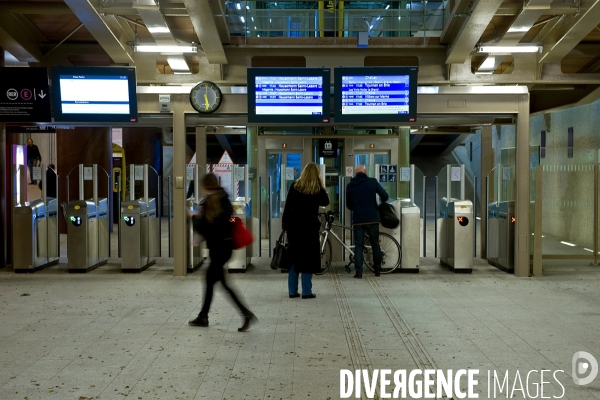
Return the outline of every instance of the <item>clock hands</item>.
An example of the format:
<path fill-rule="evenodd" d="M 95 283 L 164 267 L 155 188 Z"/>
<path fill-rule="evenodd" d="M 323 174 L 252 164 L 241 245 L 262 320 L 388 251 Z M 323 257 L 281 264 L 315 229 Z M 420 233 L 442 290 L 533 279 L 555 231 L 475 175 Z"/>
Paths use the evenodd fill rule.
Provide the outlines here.
<path fill-rule="evenodd" d="M 208 98 L 207 93 L 207 88 L 205 88 L 205 91 L 204 98 L 207 111 L 210 107 Z"/>

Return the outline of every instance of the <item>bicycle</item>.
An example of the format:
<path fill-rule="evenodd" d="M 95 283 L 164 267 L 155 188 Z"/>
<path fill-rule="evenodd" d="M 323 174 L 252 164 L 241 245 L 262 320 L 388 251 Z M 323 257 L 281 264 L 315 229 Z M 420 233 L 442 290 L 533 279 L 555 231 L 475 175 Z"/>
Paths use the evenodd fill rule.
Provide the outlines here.
<path fill-rule="evenodd" d="M 326 213 L 320 213 L 319 216 L 325 216 L 325 225 L 324 229 L 320 234 L 321 271 L 316 275 L 321 275 L 328 271 L 332 264 L 332 250 L 331 241 L 328 235 L 332 235 L 342 246 L 346 252 L 350 253 L 349 262 L 345 267 L 346 272 L 351 272 L 350 265 L 355 262 L 354 251 L 355 246 L 344 243 L 336 233 L 330 229 L 333 225 L 345 229 L 353 229 L 349 227 L 333 223 L 334 217 L 333 212 L 329 211 Z M 386 233 L 379 232 L 379 241 L 382 254 L 381 273 L 384 274 L 390 273 L 397 269 L 400 265 L 401 259 L 401 246 L 392 236 Z M 365 242 L 363 250 L 364 254 L 364 262 L 371 271 L 375 271 L 371 241 L 367 234 L 365 234 Z"/>

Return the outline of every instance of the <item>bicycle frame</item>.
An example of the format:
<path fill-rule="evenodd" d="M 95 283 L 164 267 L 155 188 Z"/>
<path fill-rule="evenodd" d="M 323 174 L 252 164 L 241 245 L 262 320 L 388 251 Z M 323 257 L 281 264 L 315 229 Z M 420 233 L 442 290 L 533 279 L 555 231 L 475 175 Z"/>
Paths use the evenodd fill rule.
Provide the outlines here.
<path fill-rule="evenodd" d="M 331 228 L 327 229 L 326 227 L 325 231 L 327 232 L 324 239 L 320 249 L 321 253 L 323 253 L 329 234 L 331 234 L 343 247 L 352 257 L 354 256 L 354 252 L 351 250 L 356 247 L 353 245 L 346 245 L 339 237 L 335 232 L 331 230 Z M 351 228 L 336 224 L 330 224 L 333 226 L 338 226 L 347 229 L 351 229 Z"/>

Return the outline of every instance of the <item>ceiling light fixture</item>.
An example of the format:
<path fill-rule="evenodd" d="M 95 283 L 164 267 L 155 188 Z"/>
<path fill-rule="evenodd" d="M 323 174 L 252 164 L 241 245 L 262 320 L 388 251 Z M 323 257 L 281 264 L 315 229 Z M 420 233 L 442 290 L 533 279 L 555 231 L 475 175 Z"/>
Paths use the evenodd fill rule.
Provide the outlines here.
<path fill-rule="evenodd" d="M 492 45 L 482 45 L 477 47 L 477 53 L 501 54 L 510 53 L 534 53 L 543 51 L 543 46 L 539 45 L 516 45 L 512 46 Z"/>
<path fill-rule="evenodd" d="M 138 45 L 134 46 L 134 50 L 137 52 L 164 53 L 195 53 L 199 50 L 196 45 L 164 45 L 149 44 L 145 45 Z"/>
<path fill-rule="evenodd" d="M 151 33 L 169 33 L 170 31 L 168 27 L 162 27 L 158 26 L 160 27 L 148 27 L 148 31 Z"/>

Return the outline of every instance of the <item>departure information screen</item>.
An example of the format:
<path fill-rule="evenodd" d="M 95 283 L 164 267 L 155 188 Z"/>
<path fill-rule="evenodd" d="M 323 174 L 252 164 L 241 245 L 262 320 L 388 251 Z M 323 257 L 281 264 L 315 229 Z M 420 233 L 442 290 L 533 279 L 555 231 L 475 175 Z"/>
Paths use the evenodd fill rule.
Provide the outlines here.
<path fill-rule="evenodd" d="M 342 115 L 396 115 L 409 114 L 410 102 L 409 90 L 410 86 L 410 75 L 363 75 L 357 76 L 353 75 L 351 76 L 342 76 L 341 95 L 341 111 Z"/>
<path fill-rule="evenodd" d="M 60 75 L 60 94 L 62 110 L 62 114 L 130 114 L 130 103 L 128 76 L 76 75 Z"/>
<path fill-rule="evenodd" d="M 255 111 L 256 115 L 298 115 L 319 116 L 323 116 L 323 92 L 324 84 L 322 76 L 256 76 L 254 81 L 255 93 Z"/>

